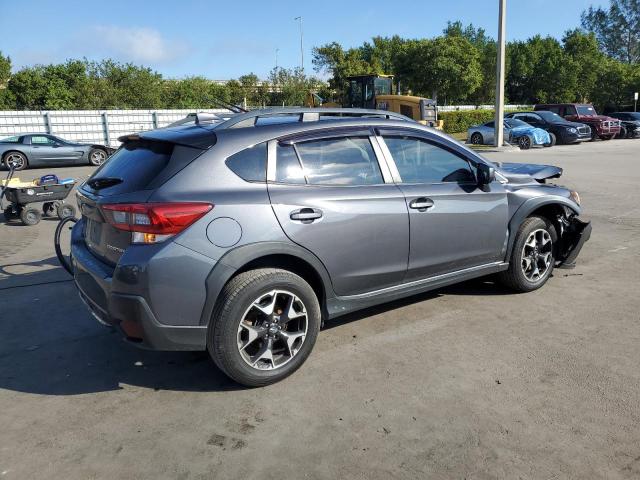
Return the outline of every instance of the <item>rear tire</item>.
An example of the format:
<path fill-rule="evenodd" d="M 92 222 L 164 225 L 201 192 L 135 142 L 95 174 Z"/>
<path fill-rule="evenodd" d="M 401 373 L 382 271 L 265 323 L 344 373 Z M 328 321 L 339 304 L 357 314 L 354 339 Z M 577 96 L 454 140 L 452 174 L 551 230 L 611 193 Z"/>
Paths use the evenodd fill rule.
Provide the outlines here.
<path fill-rule="evenodd" d="M 41 219 L 41 214 L 40 210 L 33 207 L 23 207 L 20 213 L 20 218 L 23 224 L 28 226 L 32 226 L 38 224 Z"/>
<path fill-rule="evenodd" d="M 532 142 L 531 138 L 527 135 L 522 136 L 518 138 L 518 143 L 519 147 L 523 150 L 527 150 L 531 148 L 533 142 Z"/>
<path fill-rule="evenodd" d="M 551 132 L 549 132 L 550 140 L 550 142 L 546 144 L 543 145 L 546 147 L 551 147 L 556 145 L 556 141 L 557 141 L 555 134 Z"/>
<path fill-rule="evenodd" d="M 321 311 L 317 296 L 309 284 L 299 276 L 281 269 L 265 268 L 240 273 L 228 282 L 221 293 L 208 328 L 207 348 L 215 364 L 228 376 L 240 384 L 250 387 L 264 386 L 282 380 L 297 370 L 308 357 L 315 343 L 321 325 Z"/>
<path fill-rule="evenodd" d="M 3 162 L 8 170 L 12 163 L 15 171 L 20 171 L 26 169 L 28 166 L 28 162 L 27 158 L 22 152 L 13 151 L 5 154 L 3 158 Z"/>
<path fill-rule="evenodd" d="M 533 216 L 526 219 L 517 231 L 509 263 L 508 270 L 498 273 L 498 280 L 507 287 L 519 292 L 527 292 L 535 290 L 541 287 L 545 284 L 552 273 L 555 261 L 555 252 L 557 241 L 557 234 L 555 228 L 547 219 Z"/>
<path fill-rule="evenodd" d="M 89 161 L 91 165 L 98 166 L 102 165 L 107 158 L 107 153 L 105 150 L 98 148 L 93 148 L 89 153 Z"/>

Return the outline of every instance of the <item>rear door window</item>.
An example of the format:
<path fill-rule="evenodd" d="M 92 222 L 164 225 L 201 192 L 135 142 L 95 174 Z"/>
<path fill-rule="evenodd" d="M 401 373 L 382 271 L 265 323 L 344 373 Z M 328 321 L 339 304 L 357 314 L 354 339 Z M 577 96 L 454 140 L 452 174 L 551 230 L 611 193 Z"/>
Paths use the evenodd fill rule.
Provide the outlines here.
<path fill-rule="evenodd" d="M 295 146 L 305 175 L 308 183 L 318 185 L 368 185 L 383 184 L 384 182 L 376 155 L 368 137 L 342 137 L 336 138 L 324 139 L 300 143 Z"/>
<path fill-rule="evenodd" d="M 282 145 L 278 144 L 276 151 L 276 164 L 275 181 L 280 183 L 299 184 L 305 184 L 306 180 L 300 163 L 293 145 Z"/>

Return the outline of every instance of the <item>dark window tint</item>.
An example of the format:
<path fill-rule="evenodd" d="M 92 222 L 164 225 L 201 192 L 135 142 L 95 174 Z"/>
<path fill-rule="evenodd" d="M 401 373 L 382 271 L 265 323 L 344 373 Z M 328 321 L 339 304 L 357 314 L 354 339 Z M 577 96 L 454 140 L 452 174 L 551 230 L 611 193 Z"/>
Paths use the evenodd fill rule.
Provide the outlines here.
<path fill-rule="evenodd" d="M 466 183 L 475 182 L 475 177 L 467 161 L 453 153 L 441 147 L 422 140 L 408 137 L 385 137 L 385 141 L 395 162 L 403 183 L 436 183 L 449 182 Z"/>
<path fill-rule="evenodd" d="M 296 184 L 302 184 L 306 183 L 302 169 L 296 154 L 295 149 L 292 145 L 278 145 L 276 153 L 276 176 L 275 180 L 278 182 Z"/>
<path fill-rule="evenodd" d="M 226 161 L 227 166 L 237 175 L 246 181 L 266 181 L 266 166 L 267 150 L 266 143 L 262 143 L 248 148 L 229 157 Z"/>
<path fill-rule="evenodd" d="M 374 151 L 368 138 L 364 137 L 346 137 L 344 138 L 326 139 L 301 143 L 296 146 L 309 184 L 344 185 L 368 185 L 384 183 Z"/>
<path fill-rule="evenodd" d="M 409 105 L 400 105 L 400 113 L 410 118 L 413 118 L 413 107 Z"/>
<path fill-rule="evenodd" d="M 134 141 L 126 143 L 113 155 L 92 175 L 90 179 L 105 178 L 118 178 L 124 181 L 111 187 L 100 189 L 99 193 L 111 195 L 132 192 L 145 189 L 168 165 L 174 148 L 173 144 L 165 142 Z"/>
<path fill-rule="evenodd" d="M 490 128 L 494 128 L 495 124 L 495 122 L 493 121 L 487 123 L 485 123 L 484 126 Z"/>

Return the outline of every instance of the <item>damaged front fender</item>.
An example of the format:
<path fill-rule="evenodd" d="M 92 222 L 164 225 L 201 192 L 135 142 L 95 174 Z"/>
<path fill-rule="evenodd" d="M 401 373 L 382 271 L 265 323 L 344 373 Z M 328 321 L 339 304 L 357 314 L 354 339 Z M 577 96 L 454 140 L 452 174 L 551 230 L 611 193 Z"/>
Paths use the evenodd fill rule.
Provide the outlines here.
<path fill-rule="evenodd" d="M 589 240 L 592 229 L 591 222 L 585 222 L 574 215 L 570 217 L 563 216 L 559 218 L 560 230 L 559 235 L 560 239 L 557 254 L 558 268 L 574 268 L 576 260 L 585 242 Z"/>

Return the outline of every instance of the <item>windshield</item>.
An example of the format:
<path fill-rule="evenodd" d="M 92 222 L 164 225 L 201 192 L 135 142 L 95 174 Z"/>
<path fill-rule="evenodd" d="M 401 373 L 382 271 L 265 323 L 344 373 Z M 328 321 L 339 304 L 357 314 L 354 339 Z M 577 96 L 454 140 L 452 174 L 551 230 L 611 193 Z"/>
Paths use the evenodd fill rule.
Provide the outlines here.
<path fill-rule="evenodd" d="M 564 121 L 565 120 L 556 113 L 548 111 L 536 111 L 536 113 L 546 121 L 551 123 L 560 121 Z"/>
<path fill-rule="evenodd" d="M 589 105 L 579 105 L 576 107 L 579 115 L 597 115 L 597 114 L 593 106 Z"/>
<path fill-rule="evenodd" d="M 505 122 L 508 126 L 512 128 L 519 127 L 527 127 L 531 126 L 527 123 L 523 121 L 518 119 L 514 119 L 510 118 L 511 119 L 506 119 Z"/>
<path fill-rule="evenodd" d="M 2 139 L 0 139 L 0 143 L 19 143 L 19 136 L 9 136 L 11 137 L 6 137 Z"/>

